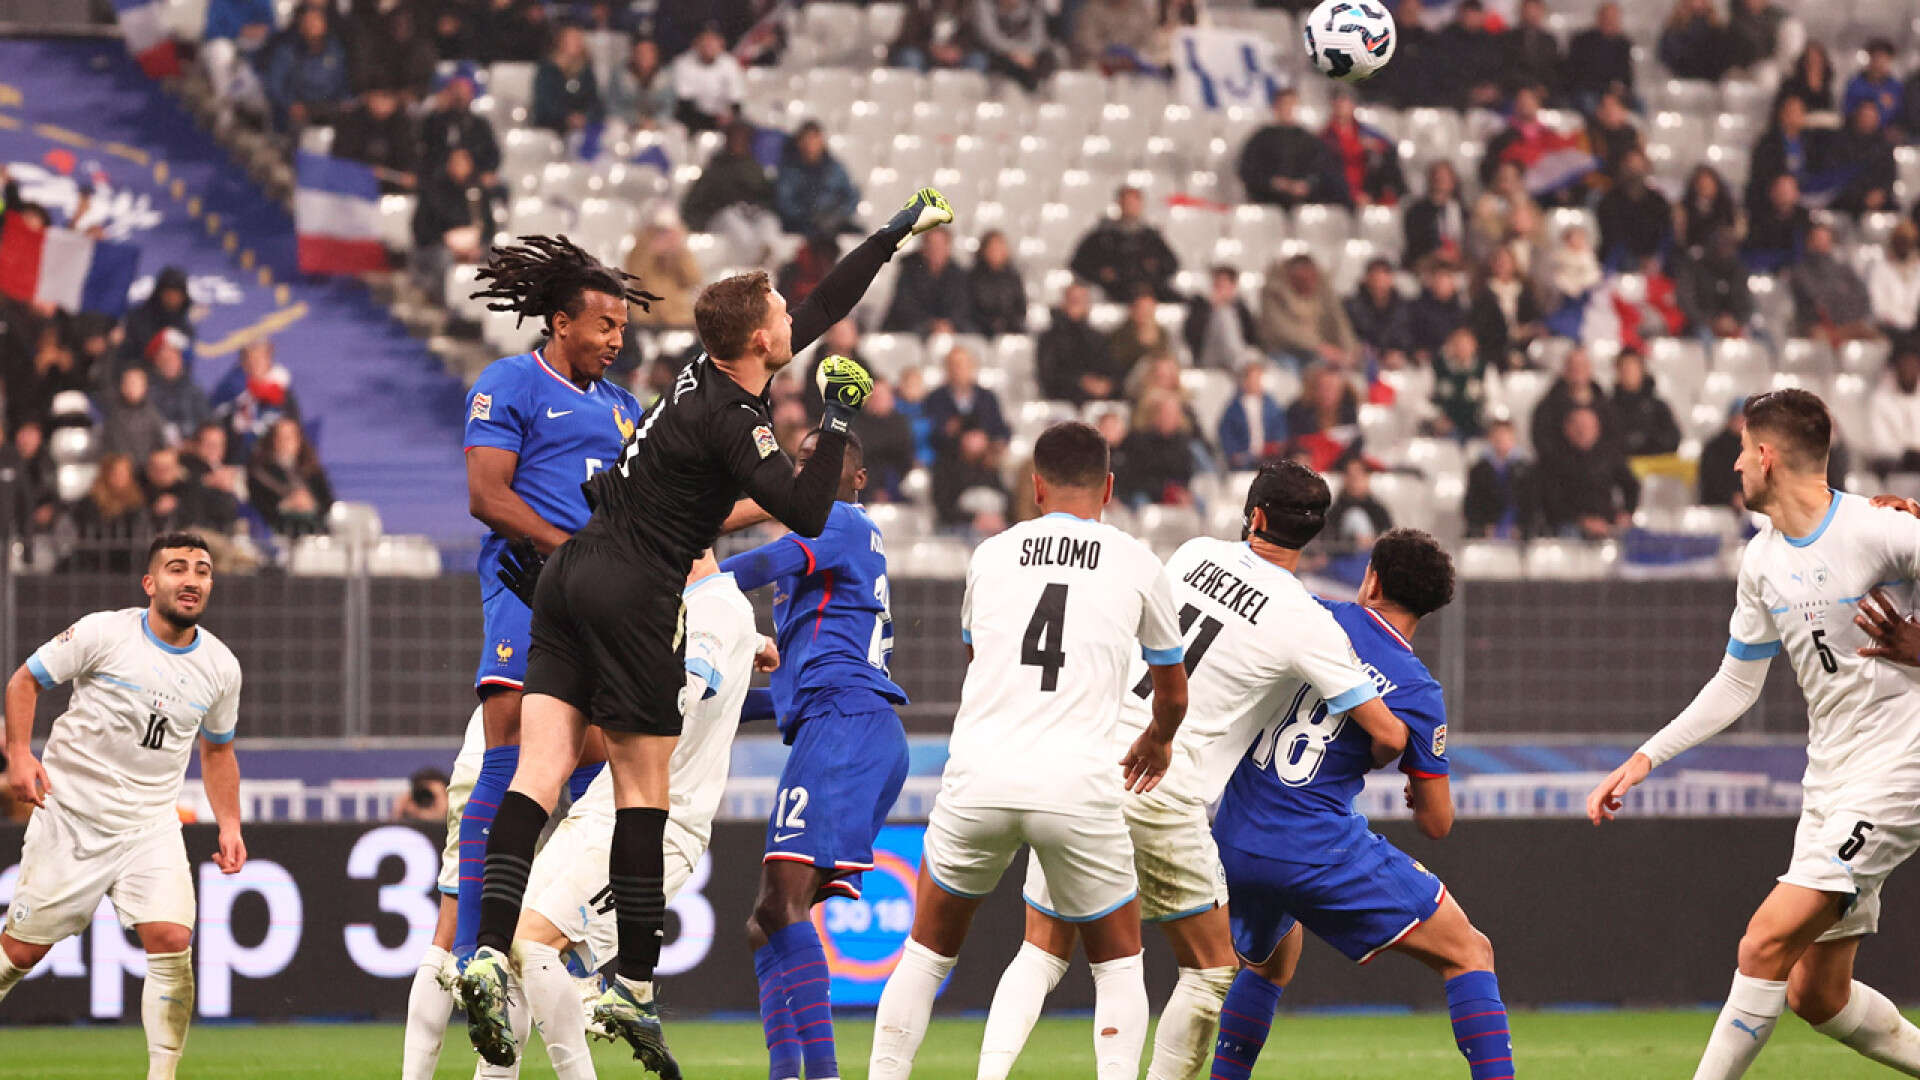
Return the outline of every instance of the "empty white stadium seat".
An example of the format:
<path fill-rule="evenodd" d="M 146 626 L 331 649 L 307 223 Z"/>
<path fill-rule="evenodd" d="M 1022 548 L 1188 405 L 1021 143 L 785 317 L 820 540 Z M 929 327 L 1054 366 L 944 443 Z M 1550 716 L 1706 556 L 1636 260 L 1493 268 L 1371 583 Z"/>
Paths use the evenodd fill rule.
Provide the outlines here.
<path fill-rule="evenodd" d="M 373 543 L 368 554 L 367 572 L 376 576 L 429 578 L 438 576 L 442 570 L 442 562 L 438 549 L 428 537 L 405 535 L 383 537 Z"/>
<path fill-rule="evenodd" d="M 82 425 L 65 425 L 55 428 L 47 438 L 46 443 L 51 460 L 60 465 L 86 461 L 91 458 L 95 447 L 95 433 L 91 427 Z"/>
<path fill-rule="evenodd" d="M 1618 547 L 1613 541 L 1593 542 L 1583 540 L 1543 539 L 1528 543 L 1524 556 L 1526 576 L 1533 579 L 1554 580 L 1597 580 L 1610 576 L 1618 558 Z"/>
<path fill-rule="evenodd" d="M 370 543 L 383 535 L 383 526 L 378 510 L 372 504 L 347 500 L 336 500 L 329 509 L 327 516 L 328 530 L 331 536 L 345 543 Z"/>
<path fill-rule="evenodd" d="M 293 543 L 289 559 L 288 572 L 296 576 L 345 576 L 349 571 L 351 562 L 348 544 L 328 536 L 309 536 L 300 538 Z"/>
<path fill-rule="evenodd" d="M 1518 544 L 1506 541 L 1477 540 L 1468 542 L 1460 548 L 1458 567 L 1461 578 L 1471 580 L 1518 580 L 1525 576 L 1524 566 Z"/>

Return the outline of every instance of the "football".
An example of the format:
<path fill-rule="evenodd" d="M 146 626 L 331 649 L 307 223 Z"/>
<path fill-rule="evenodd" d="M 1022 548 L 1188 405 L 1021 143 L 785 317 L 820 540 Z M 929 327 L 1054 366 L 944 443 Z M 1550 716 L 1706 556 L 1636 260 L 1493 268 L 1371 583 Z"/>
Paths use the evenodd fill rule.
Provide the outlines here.
<path fill-rule="evenodd" d="M 1392 13 L 1378 0 L 1322 0 L 1307 17 L 1303 27 L 1303 39 L 1307 54 L 1313 66 L 1328 77 L 1345 82 L 1359 82 L 1373 77 L 1389 63 L 1395 51 L 1397 34 Z"/>

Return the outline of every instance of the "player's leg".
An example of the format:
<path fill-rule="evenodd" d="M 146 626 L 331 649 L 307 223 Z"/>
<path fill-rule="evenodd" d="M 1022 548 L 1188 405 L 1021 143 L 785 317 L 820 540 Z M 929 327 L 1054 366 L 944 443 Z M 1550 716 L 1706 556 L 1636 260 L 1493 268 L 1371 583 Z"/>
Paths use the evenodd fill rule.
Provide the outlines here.
<path fill-rule="evenodd" d="M 455 1000 L 445 985 L 452 981 L 446 978 L 457 921 L 457 898 L 443 888 L 440 898 L 438 919 L 431 945 L 424 951 L 410 986 L 406 1021 L 404 1030 L 402 1080 L 430 1080 L 435 1072 Z M 457 866 L 457 838 L 453 862 Z"/>
<path fill-rule="evenodd" d="M 574 943 L 539 911 L 525 910 L 516 929 L 513 952 L 520 975 L 520 985 L 533 1028 L 539 1031 L 558 1080 L 593 1080 L 595 1073 L 586 1036 L 586 1013 L 577 982 L 562 955 Z"/>
<path fill-rule="evenodd" d="M 1818 1031 L 1866 1057 L 1910 1076 L 1920 1076 L 1920 1031 L 1882 993 L 1853 979 L 1854 959 L 1863 936 L 1856 934 L 1832 940 L 1822 939 L 1806 949 L 1788 979 L 1788 1006 Z"/>
<path fill-rule="evenodd" d="M 1245 965 L 1234 978 L 1222 1007 L 1220 1029 L 1210 1074 L 1211 1080 L 1247 1080 L 1265 1044 L 1282 995 L 1294 976 L 1305 938 L 1301 926 L 1276 908 L 1242 919 L 1242 903 L 1235 899 L 1232 918 L 1237 946 L 1263 941 L 1271 942 L 1271 948 L 1256 950 L 1252 955 L 1266 954 L 1260 960 L 1247 956 Z"/>
<path fill-rule="evenodd" d="M 605 729 L 616 809 L 607 869 L 618 935 L 614 980 L 593 1011 L 594 1024 L 628 1042 L 638 1059 L 665 1077 L 680 1075 L 668 1051 L 655 1009 L 653 981 L 665 927 L 665 836 L 669 787 L 669 762 L 678 738 L 676 713 L 676 735 L 654 735 Z"/>
<path fill-rule="evenodd" d="M 1175 953 L 1179 979 L 1160 1013 L 1147 1080 L 1189 1080 L 1204 1069 L 1214 1049 L 1222 1006 L 1238 967 L 1232 944 L 1224 877 L 1204 805 L 1155 792 L 1126 801 L 1125 812 L 1132 841 L 1144 920 L 1159 926 Z"/>
<path fill-rule="evenodd" d="M 1440 974 L 1445 981 L 1450 1017 L 1457 1045 L 1468 1063 L 1473 1080 L 1512 1077 L 1516 1072 L 1508 1016 L 1494 970 L 1493 948 L 1488 938 L 1476 929 L 1453 897 L 1448 894 L 1434 914 L 1400 939 L 1392 948 L 1421 961 Z"/>
<path fill-rule="evenodd" d="M 1216 1044 L 1221 1011 L 1239 968 L 1232 946 L 1229 912 L 1223 905 L 1194 915 L 1157 923 L 1175 955 L 1179 973 L 1177 982 L 1159 1018 L 1147 1080 L 1189 1080 L 1204 1068 Z"/>
<path fill-rule="evenodd" d="M 1051 913 L 1078 924 L 1095 986 L 1094 1037 L 1097 1077 L 1102 1080 L 1137 1077 L 1149 1021 L 1144 981 L 1137 877 L 1127 825 L 1116 807 L 1111 812 L 1076 814 L 1029 813 L 1024 818 L 1025 836 L 1042 866 L 1056 909 Z"/>
<path fill-rule="evenodd" d="M 1044 1001 L 1066 972 L 1077 931 L 1076 925 L 1044 912 L 1054 906 L 1041 868 L 1030 852 L 1023 895 L 1027 898 L 1023 944 L 1003 973 L 997 985 L 984 1027 L 976 1080 L 1006 1080 L 1043 1009 Z"/>
<path fill-rule="evenodd" d="M 501 587 L 483 599 L 484 643 L 474 686 L 480 696 L 485 746 L 479 773 L 461 810 L 458 829 L 460 860 L 459 916 L 452 952 L 463 965 L 475 952 L 482 916 L 483 876 L 490 829 L 517 770 L 519 759 L 523 689 L 531 643 L 531 610 L 512 592 Z"/>
<path fill-rule="evenodd" d="M 770 852 L 762 863 L 758 896 L 746 928 L 757 981 L 765 1044 L 768 1052 L 770 1080 L 790 1080 L 802 1074 L 804 1056 L 794 1014 L 803 1008 L 819 1014 L 827 1001 L 824 951 L 810 920 L 811 903 L 834 875 L 809 863 L 777 858 Z M 803 1001 L 796 1003 L 788 985 L 792 984 Z M 778 811 L 769 835 L 778 824 Z"/>
<path fill-rule="evenodd" d="M 147 973 L 143 982 L 142 1020 L 147 1039 L 149 1059 L 148 1080 L 173 1080 L 184 1047 L 193 1012 L 195 992 L 191 960 L 191 927 L 175 923 L 147 922 L 133 926 L 145 952 Z"/>
<path fill-rule="evenodd" d="M 1739 945 L 1738 966 L 1728 998 L 1715 1023 L 1710 1039 L 1696 1072 L 1695 1080 L 1729 1080 L 1742 1076 L 1764 1047 L 1786 1006 L 1788 979 L 1796 963 L 1812 943 L 1839 920 L 1848 896 L 1780 882 L 1756 910 Z"/>
<path fill-rule="evenodd" d="M 52 944 L 28 943 L 15 938 L 5 931 L 0 931 L 0 1001 L 4 1001 L 8 993 L 31 972 L 32 968 L 50 951 Z"/>
<path fill-rule="evenodd" d="M 615 811 L 611 777 L 575 802 L 533 861 L 527 902 L 515 931 L 514 952 L 525 1006 L 542 1037 L 557 1074 L 563 1077 L 592 1077 L 582 980 L 616 955 L 612 892 L 606 875 Z M 684 882 L 684 858 L 670 858 L 670 886 Z M 598 978 L 588 978 L 591 1000 L 599 997 Z"/>
<path fill-rule="evenodd" d="M 0 1002 L 14 989 L 60 940 L 83 932 L 91 923 L 95 909 L 117 874 L 117 849 L 84 857 L 79 857 L 72 824 L 57 802 L 50 800 L 30 816 L 24 837 L 14 894 L 0 928 Z"/>

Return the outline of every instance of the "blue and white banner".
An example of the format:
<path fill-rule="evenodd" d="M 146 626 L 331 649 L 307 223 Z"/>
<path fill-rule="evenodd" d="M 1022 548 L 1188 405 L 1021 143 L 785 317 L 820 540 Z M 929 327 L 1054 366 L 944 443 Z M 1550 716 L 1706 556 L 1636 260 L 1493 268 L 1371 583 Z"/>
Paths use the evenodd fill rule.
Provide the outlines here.
<path fill-rule="evenodd" d="M 1265 108 L 1286 79 L 1279 57 L 1280 44 L 1262 34 L 1241 30 L 1213 28 L 1184 28 L 1176 33 L 1172 56 L 1177 99 L 1190 106 L 1211 111 L 1236 106 Z"/>

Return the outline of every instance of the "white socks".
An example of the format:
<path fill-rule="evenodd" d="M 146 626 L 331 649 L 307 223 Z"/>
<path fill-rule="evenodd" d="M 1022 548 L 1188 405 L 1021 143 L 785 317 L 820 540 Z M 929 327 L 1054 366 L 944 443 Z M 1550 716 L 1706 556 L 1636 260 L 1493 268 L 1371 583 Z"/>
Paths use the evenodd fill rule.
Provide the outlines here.
<path fill-rule="evenodd" d="M 932 1006 L 939 987 L 955 965 L 957 958 L 942 956 L 910 938 L 894 971 L 888 979 L 877 1007 L 870 1065 L 869 1080 L 905 1080 L 910 1075 L 914 1058 L 927 1030 Z"/>
<path fill-rule="evenodd" d="M 4 1000 L 8 993 L 31 972 L 31 968 L 23 968 L 15 967 L 2 951 L 0 954 L 0 1000 Z"/>
<path fill-rule="evenodd" d="M 1815 1026 L 1815 1030 L 1836 1040 L 1872 1060 L 1891 1067 L 1909 1076 L 1920 1076 L 1920 1029 L 1903 1017 L 1898 1010 L 1884 995 L 1860 982 L 1853 981 L 1849 1001 L 1838 1014 L 1826 1022 Z"/>
<path fill-rule="evenodd" d="M 1753 978 L 1736 972 L 1728 999 L 1717 1019 L 1707 1047 L 1694 1076 L 1694 1080 L 1735 1080 L 1743 1075 L 1765 1045 L 1785 1008 L 1787 982 Z"/>
<path fill-rule="evenodd" d="M 1154 1042 L 1154 1052 L 1147 1073 L 1147 1080 L 1190 1080 L 1212 1061 L 1222 1005 L 1237 973 L 1236 967 L 1198 969 L 1181 967 L 1175 988 L 1163 1009 Z"/>
<path fill-rule="evenodd" d="M 148 1080 L 173 1080 L 184 1045 L 193 1013 L 194 987 L 190 949 L 179 952 L 147 955 L 147 971 L 142 994 L 142 1018 L 148 1043 L 149 1061 Z"/>
<path fill-rule="evenodd" d="M 982 1040 L 977 1080 L 1006 1080 L 1042 1009 L 1046 996 L 1055 988 L 1067 969 L 1069 963 L 1028 942 L 1023 942 L 1021 948 L 1005 970 L 997 986 L 989 1011 Z"/>
<path fill-rule="evenodd" d="M 1094 1042 L 1098 1080 L 1133 1080 L 1137 1077 L 1149 1019 L 1148 1003 L 1144 984 L 1142 954 L 1090 965 L 1095 987 Z"/>
<path fill-rule="evenodd" d="M 403 1046 L 402 1080 L 432 1080 L 443 1044 L 444 1036 L 455 1002 L 438 981 L 442 969 L 451 959 L 449 952 L 437 946 L 429 945 L 411 982 Z"/>
<path fill-rule="evenodd" d="M 586 1015 L 577 983 L 567 970 L 558 951 L 546 944 L 521 941 L 514 944 L 525 1000 L 534 1028 L 538 1030 L 559 1080 L 596 1080 L 585 1031 Z M 523 1056 L 528 1047 L 522 1042 Z"/>

